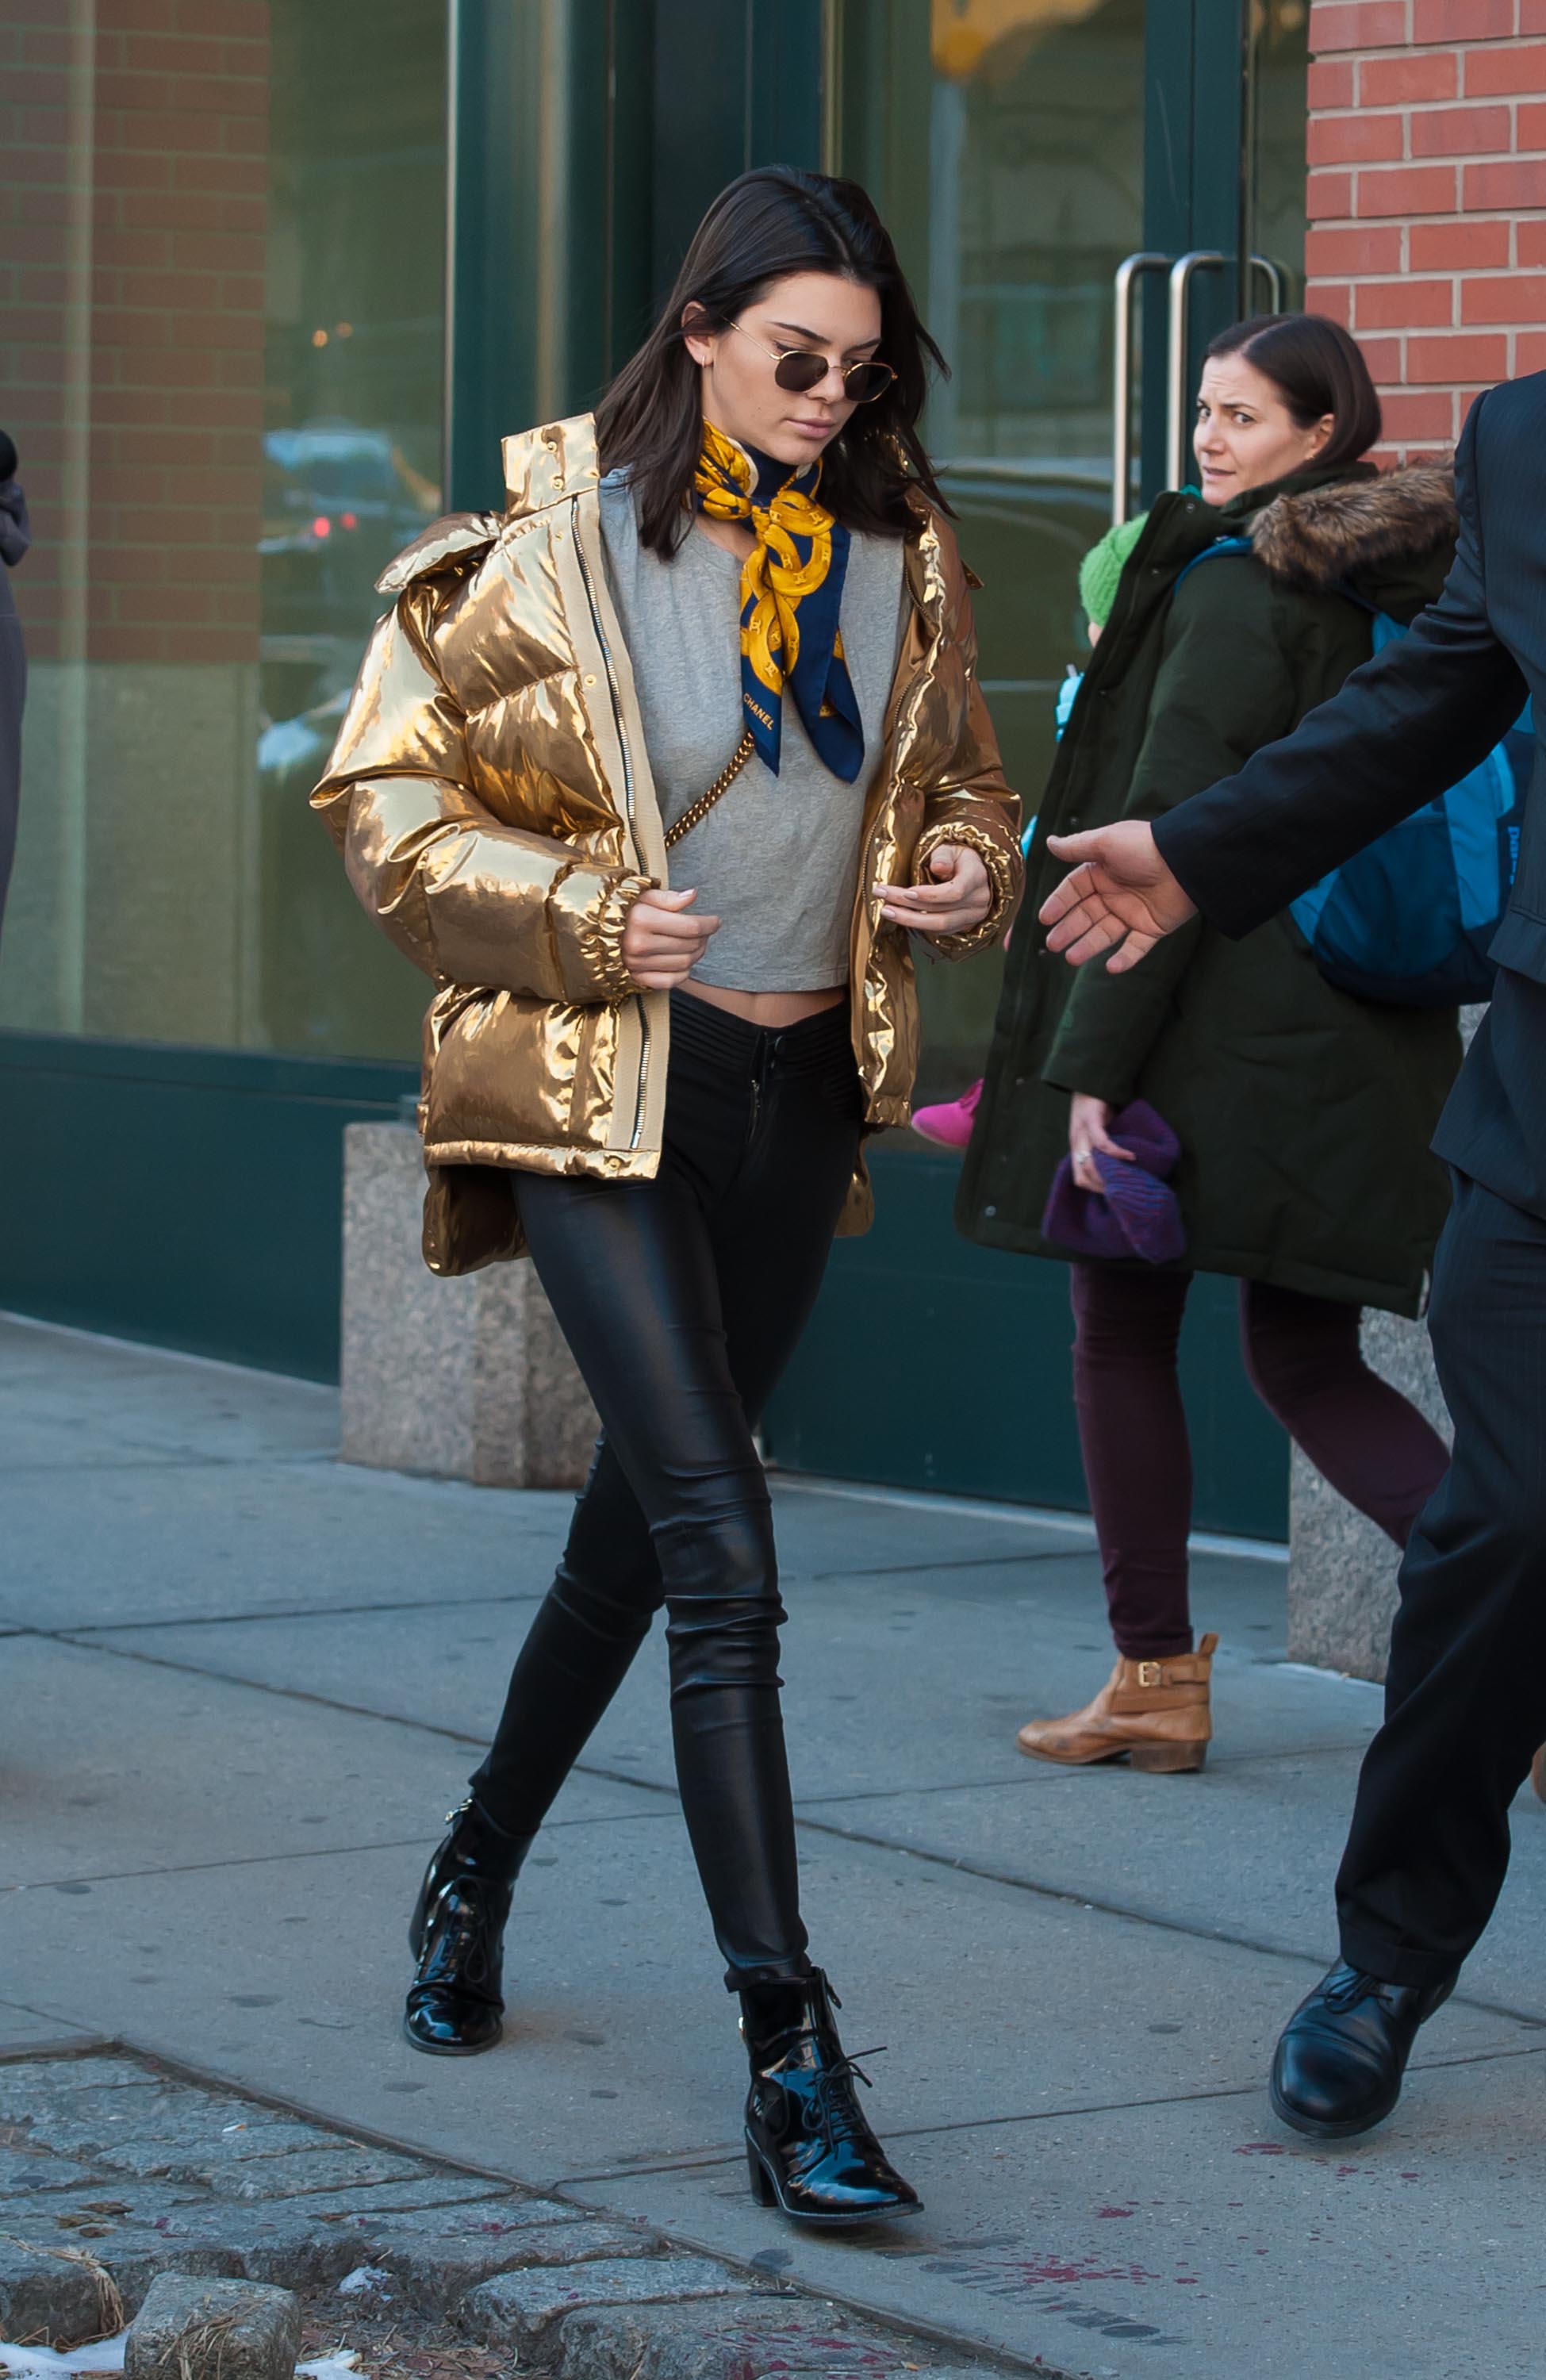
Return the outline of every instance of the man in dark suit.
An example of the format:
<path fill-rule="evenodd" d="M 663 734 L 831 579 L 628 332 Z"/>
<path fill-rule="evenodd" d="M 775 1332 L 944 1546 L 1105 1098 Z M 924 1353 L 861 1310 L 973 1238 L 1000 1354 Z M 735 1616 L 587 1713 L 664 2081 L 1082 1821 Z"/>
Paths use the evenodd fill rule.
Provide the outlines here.
<path fill-rule="evenodd" d="M 1273 2069 L 1274 2107 L 1297 2130 L 1322 2138 L 1359 2133 L 1394 2108 L 1417 2027 L 1443 2003 L 1492 1912 L 1508 1864 L 1508 1807 L 1546 1733 L 1546 775 L 1537 767 L 1511 903 L 1491 952 L 1500 966 L 1493 998 L 1432 1144 L 1453 1172 L 1455 1204 L 1436 1256 L 1429 1329 L 1455 1434 L 1452 1467 L 1418 1523 L 1402 1566 L 1383 1724 L 1365 1758 L 1337 1889 L 1342 1959 L 1298 2009 L 1279 2043 Z M 1461 538 L 1441 598 L 1289 737 L 1257 753 L 1237 775 L 1161 817 L 1051 842 L 1056 856 L 1078 863 L 1041 912 L 1054 950 L 1122 972 L 1197 910 L 1232 937 L 1258 927 L 1352 853 L 1460 780 L 1516 722 L 1528 696 L 1546 728 L 1546 373 L 1492 390 L 1472 408 L 1455 457 Z"/>

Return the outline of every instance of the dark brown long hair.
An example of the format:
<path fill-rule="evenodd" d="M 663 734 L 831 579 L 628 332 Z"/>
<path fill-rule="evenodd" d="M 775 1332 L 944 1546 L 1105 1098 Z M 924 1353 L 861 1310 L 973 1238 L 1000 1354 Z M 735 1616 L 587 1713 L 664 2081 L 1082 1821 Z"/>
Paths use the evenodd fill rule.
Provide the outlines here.
<path fill-rule="evenodd" d="M 1379 398 L 1363 355 L 1350 334 L 1336 321 L 1310 312 L 1259 316 L 1236 324 L 1214 338 L 1205 351 L 1209 360 L 1238 353 L 1273 382 L 1282 396 L 1297 427 L 1308 430 L 1331 414 L 1335 426 L 1326 446 L 1315 459 L 1317 468 L 1359 461 L 1382 438 L 1383 416 Z"/>
<path fill-rule="evenodd" d="M 948 511 L 916 430 L 927 395 L 929 363 L 944 373 L 949 369 L 922 322 L 889 237 L 865 190 L 852 181 L 777 165 L 745 173 L 720 193 L 700 224 L 659 319 L 641 347 L 608 388 L 596 409 L 601 470 L 627 469 L 638 498 L 642 542 L 663 556 L 672 553 L 690 523 L 686 506 L 703 440 L 698 370 L 684 344 L 682 314 L 695 309 L 694 327 L 710 334 L 722 329 L 782 277 L 810 272 L 828 273 L 874 289 L 881 301 L 881 343 L 877 352 L 898 376 L 880 400 L 858 407 L 822 457 L 821 501 L 845 527 L 883 535 L 915 535 L 919 523 L 906 491 L 915 485 L 939 510 Z"/>

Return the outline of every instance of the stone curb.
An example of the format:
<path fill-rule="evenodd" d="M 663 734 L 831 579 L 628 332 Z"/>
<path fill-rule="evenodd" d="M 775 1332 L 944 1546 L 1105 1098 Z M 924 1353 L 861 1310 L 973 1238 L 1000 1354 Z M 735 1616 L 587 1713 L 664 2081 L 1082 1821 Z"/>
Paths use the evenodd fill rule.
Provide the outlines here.
<path fill-rule="evenodd" d="M 0 2338 L 67 2347 L 107 2334 L 135 2313 L 159 2274 L 260 2282 L 314 2295 L 359 2272 L 375 2306 L 393 2301 L 509 2356 L 511 2369 L 573 2380 L 984 2380 L 1003 2365 L 944 2363 L 935 2342 L 891 2332 L 782 2281 L 760 2282 L 716 2258 L 677 2250 L 653 2230 L 378 2146 L 220 2088 L 203 2086 L 124 2053 L 23 2054 L 0 2060 Z"/>

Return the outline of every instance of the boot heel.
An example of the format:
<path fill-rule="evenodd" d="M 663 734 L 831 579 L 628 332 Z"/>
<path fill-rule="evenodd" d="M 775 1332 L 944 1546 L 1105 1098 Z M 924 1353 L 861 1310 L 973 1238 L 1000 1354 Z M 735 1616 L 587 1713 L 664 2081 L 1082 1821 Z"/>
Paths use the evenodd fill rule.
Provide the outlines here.
<path fill-rule="evenodd" d="M 1164 1773 L 1200 1771 L 1204 1767 L 1207 1755 L 1206 1742 L 1196 1743 L 1134 1745 L 1129 1751 L 1129 1766 L 1136 1770 Z"/>
<path fill-rule="evenodd" d="M 777 2195 L 773 2182 L 756 2151 L 748 2143 L 747 2151 L 748 2177 L 753 2196 L 759 2205 L 766 2207 L 777 2205 Z"/>

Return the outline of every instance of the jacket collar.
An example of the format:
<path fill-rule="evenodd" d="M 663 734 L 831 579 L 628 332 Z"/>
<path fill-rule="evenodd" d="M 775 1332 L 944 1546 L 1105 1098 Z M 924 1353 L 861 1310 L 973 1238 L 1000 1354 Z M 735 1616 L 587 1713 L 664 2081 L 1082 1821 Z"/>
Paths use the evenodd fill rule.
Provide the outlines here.
<path fill-rule="evenodd" d="M 501 448 L 508 517 L 525 517 L 595 488 L 599 481 L 594 414 L 586 413 L 503 438 Z"/>
<path fill-rule="evenodd" d="M 1296 482 L 1279 492 L 1251 520 L 1250 533 L 1255 556 L 1279 583 L 1310 591 L 1331 591 L 1371 577 L 1374 583 L 1427 600 L 1442 582 L 1458 529 L 1452 467 L 1420 464 L 1308 486 Z"/>
<path fill-rule="evenodd" d="M 1330 487 L 1374 480 L 1380 476 L 1376 467 L 1362 461 L 1317 466 L 1313 464 L 1265 486 L 1246 491 L 1218 508 L 1219 516 L 1238 531 L 1281 497 L 1293 498 Z"/>

